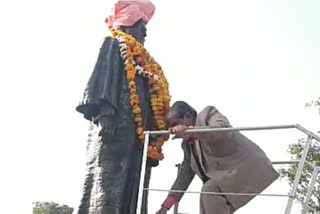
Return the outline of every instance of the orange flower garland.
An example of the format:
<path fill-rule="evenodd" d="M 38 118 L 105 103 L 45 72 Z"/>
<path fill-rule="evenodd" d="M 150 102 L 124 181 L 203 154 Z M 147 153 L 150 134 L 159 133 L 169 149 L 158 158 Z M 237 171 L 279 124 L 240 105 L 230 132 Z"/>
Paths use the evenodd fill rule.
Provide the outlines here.
<path fill-rule="evenodd" d="M 143 119 L 141 113 L 141 109 L 139 106 L 139 98 L 136 92 L 135 78 L 137 74 L 146 78 L 151 89 L 150 93 L 151 99 L 151 104 L 154 116 L 152 130 L 163 130 L 166 128 L 165 115 L 170 109 L 170 97 L 168 87 L 168 83 L 163 73 L 161 66 L 153 59 L 145 48 L 133 37 L 119 30 L 116 30 L 110 26 L 110 30 L 113 38 L 117 39 L 120 43 L 120 47 L 121 55 L 125 61 L 126 76 L 129 82 L 130 96 L 130 104 L 132 107 L 132 112 L 134 116 L 134 121 L 136 125 L 136 130 L 141 144 L 144 145 L 144 138 Z M 164 137 L 158 137 L 156 140 L 152 141 L 148 148 L 148 157 L 157 160 L 162 160 L 163 156 L 161 147 L 167 139 Z"/>

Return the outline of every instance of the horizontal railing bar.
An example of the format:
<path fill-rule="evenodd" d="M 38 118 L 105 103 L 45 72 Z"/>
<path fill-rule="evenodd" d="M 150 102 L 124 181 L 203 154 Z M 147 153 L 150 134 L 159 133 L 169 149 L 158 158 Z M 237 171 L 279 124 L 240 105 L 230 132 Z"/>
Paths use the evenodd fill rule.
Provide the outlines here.
<path fill-rule="evenodd" d="M 296 125 L 280 125 L 276 126 L 270 126 L 252 127 L 236 127 L 224 128 L 206 127 L 197 127 L 191 128 L 186 130 L 185 133 L 193 133 L 212 132 L 221 132 L 240 131 L 246 131 L 265 130 L 284 129 L 292 129 L 297 128 Z M 160 131 L 145 131 L 145 133 L 154 134 L 169 134 L 171 133 L 167 130 L 162 130 Z"/>
<path fill-rule="evenodd" d="M 289 164 L 297 164 L 301 161 L 297 160 L 294 160 L 290 161 L 276 161 L 270 162 L 274 165 Z M 314 164 L 310 163 L 309 161 L 305 161 L 305 163 L 311 167 L 312 169 L 316 168 Z M 320 180 L 318 179 L 315 181 L 320 184 Z M 319 177 L 320 179 L 320 176 Z"/>
<path fill-rule="evenodd" d="M 294 160 L 290 161 L 274 161 L 271 163 L 275 165 L 288 164 L 296 164 L 300 162 L 300 160 Z M 305 163 L 311 167 L 313 170 L 316 166 L 308 161 L 305 161 Z"/>
<path fill-rule="evenodd" d="M 287 194 L 271 194 L 253 193 L 230 193 L 212 192 L 207 192 L 191 191 L 173 190 L 155 189 L 148 188 L 144 188 L 145 191 L 150 191 L 167 192 L 184 193 L 200 194 L 217 195 L 228 195 L 245 196 L 263 196 L 280 197 L 292 197 L 291 195 Z"/>
<path fill-rule="evenodd" d="M 295 164 L 301 162 L 299 160 L 296 160 L 292 161 L 274 161 L 271 163 L 275 165 L 286 164 Z"/>
<path fill-rule="evenodd" d="M 296 128 L 301 131 L 308 135 L 309 135 L 314 139 L 316 139 L 320 144 L 320 137 L 314 133 L 308 130 L 299 124 L 296 124 Z"/>

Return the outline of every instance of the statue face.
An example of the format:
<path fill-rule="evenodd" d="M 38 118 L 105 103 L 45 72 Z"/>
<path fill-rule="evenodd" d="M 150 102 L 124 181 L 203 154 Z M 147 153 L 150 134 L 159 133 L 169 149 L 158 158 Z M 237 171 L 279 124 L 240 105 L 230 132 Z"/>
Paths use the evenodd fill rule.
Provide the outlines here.
<path fill-rule="evenodd" d="M 146 30 L 146 24 L 141 20 L 137 21 L 134 25 L 129 27 L 121 26 L 120 29 L 126 33 L 131 35 L 141 43 L 144 44 L 146 35 L 147 28 Z"/>

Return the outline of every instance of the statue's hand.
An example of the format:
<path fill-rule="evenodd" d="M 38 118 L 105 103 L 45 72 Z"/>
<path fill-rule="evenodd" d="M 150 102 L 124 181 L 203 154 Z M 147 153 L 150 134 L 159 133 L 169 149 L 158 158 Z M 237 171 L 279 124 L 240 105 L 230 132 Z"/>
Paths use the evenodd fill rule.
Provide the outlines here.
<path fill-rule="evenodd" d="M 99 125 L 101 126 L 101 130 L 99 134 L 101 137 L 104 134 L 106 134 L 110 136 L 113 136 L 115 134 L 115 130 L 114 119 L 112 117 L 106 116 L 101 116 L 99 119 Z"/>
<path fill-rule="evenodd" d="M 168 209 L 162 206 L 159 211 L 156 212 L 156 214 L 166 214 L 168 210 L 166 210 Z"/>

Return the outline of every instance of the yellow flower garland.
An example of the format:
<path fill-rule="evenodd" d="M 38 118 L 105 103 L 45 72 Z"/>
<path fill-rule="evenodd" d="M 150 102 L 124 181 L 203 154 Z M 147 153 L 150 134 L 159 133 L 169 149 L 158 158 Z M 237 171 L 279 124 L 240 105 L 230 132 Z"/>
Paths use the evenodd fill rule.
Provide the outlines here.
<path fill-rule="evenodd" d="M 165 115 L 170 109 L 170 98 L 168 84 L 161 67 L 150 55 L 143 45 L 130 35 L 110 27 L 110 29 L 113 38 L 121 37 L 126 45 L 125 60 L 125 66 L 127 78 L 129 82 L 130 96 L 130 104 L 132 107 L 132 112 L 134 116 L 134 121 L 136 125 L 136 130 L 141 144 L 143 145 L 144 139 L 143 119 L 141 113 L 141 109 L 139 106 L 139 98 L 136 92 L 135 78 L 137 74 L 137 70 L 135 66 L 138 65 L 143 69 L 143 74 L 151 88 L 150 94 L 151 98 L 151 104 L 154 116 L 153 125 L 152 130 L 163 130 L 166 128 Z M 161 148 L 167 138 L 163 137 L 159 137 L 154 141 L 152 141 L 148 148 L 148 157 L 157 160 L 162 160 L 163 156 Z"/>

